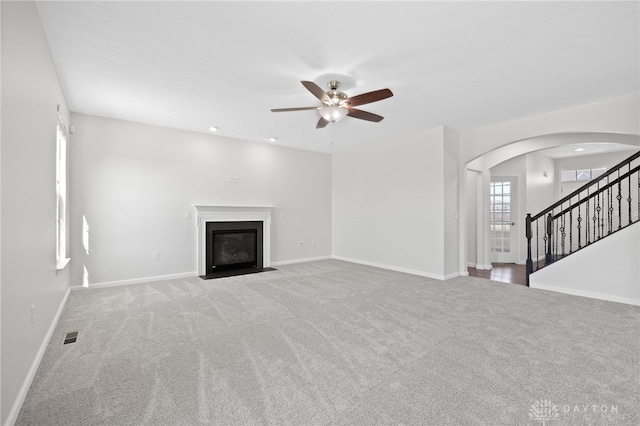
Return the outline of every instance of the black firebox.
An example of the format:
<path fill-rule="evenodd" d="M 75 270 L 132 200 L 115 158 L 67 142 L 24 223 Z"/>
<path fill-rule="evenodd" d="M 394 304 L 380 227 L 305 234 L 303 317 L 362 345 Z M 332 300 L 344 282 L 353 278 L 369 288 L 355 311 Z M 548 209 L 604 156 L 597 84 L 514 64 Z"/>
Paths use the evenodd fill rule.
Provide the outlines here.
<path fill-rule="evenodd" d="M 206 222 L 206 275 L 202 278 L 214 278 L 258 272 L 263 271 L 263 221 L 238 221 L 234 222 Z"/>

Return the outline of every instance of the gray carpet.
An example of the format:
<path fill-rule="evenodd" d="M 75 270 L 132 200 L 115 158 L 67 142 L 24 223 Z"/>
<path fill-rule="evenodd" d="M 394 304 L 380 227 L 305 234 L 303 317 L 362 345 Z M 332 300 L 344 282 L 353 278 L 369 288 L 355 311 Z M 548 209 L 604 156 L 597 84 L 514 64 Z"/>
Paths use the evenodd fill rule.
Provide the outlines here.
<path fill-rule="evenodd" d="M 440 281 L 332 260 L 282 266 L 277 271 L 205 281 L 195 278 L 72 292 L 20 413 L 17 425 L 272 425 L 395 424 L 418 425 L 578 425 L 589 424 L 636 425 L 640 423 L 640 308 L 538 290 L 471 277 Z M 62 346 L 64 332 L 79 330 L 78 343 Z"/>

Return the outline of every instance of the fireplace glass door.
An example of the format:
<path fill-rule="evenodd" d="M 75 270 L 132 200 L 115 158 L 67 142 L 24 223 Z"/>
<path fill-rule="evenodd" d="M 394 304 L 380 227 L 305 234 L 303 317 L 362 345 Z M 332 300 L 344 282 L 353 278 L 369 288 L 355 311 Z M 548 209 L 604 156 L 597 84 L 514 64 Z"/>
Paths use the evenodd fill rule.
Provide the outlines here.
<path fill-rule="evenodd" d="M 213 231 L 213 251 L 212 268 L 217 271 L 228 269 L 245 268 L 252 268 L 257 266 L 257 230 L 231 230 Z"/>
<path fill-rule="evenodd" d="M 248 273 L 263 269 L 263 221 L 238 221 L 236 222 L 206 222 L 206 276 L 215 275 L 219 277 L 221 272 L 226 276 L 231 272 Z"/>

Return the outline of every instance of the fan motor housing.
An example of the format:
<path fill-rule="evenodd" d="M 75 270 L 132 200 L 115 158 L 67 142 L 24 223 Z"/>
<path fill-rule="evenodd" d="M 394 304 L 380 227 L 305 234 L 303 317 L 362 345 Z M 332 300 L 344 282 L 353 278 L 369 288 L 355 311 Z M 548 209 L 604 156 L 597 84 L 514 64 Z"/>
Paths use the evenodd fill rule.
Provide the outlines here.
<path fill-rule="evenodd" d="M 347 100 L 347 95 L 343 92 L 337 90 L 340 86 L 340 82 L 335 80 L 327 82 L 330 89 L 326 94 L 328 95 L 332 102 L 332 105 L 341 105 L 346 98 Z"/>

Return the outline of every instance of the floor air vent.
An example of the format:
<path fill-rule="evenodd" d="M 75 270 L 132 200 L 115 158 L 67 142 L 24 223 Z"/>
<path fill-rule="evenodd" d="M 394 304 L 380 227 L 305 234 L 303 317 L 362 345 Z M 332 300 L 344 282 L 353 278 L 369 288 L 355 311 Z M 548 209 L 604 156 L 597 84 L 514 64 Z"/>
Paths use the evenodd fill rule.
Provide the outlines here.
<path fill-rule="evenodd" d="M 69 332 L 65 334 L 64 338 L 63 345 L 72 344 L 70 343 L 75 343 L 77 340 L 78 335 L 78 331 L 73 331 L 75 332 Z"/>

